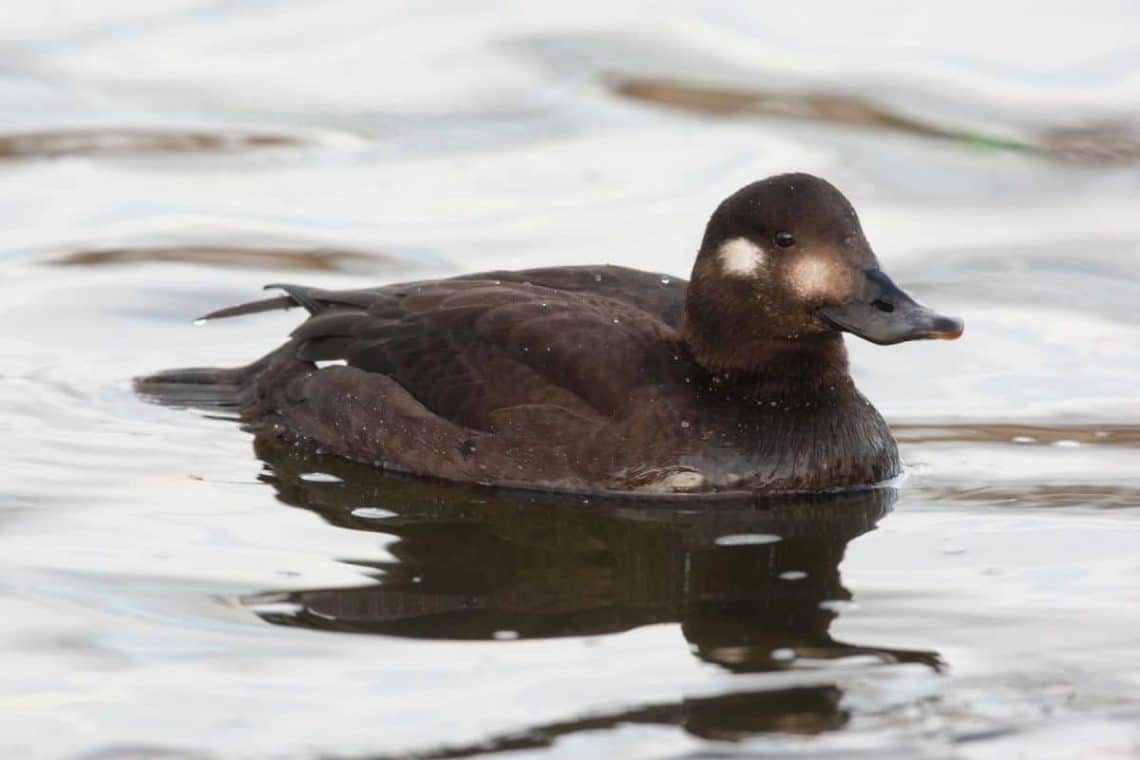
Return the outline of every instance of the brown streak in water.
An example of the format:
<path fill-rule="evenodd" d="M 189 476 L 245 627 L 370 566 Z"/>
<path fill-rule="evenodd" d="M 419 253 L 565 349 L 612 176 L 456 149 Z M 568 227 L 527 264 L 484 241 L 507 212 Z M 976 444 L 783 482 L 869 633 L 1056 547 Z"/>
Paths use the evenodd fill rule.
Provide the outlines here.
<path fill-rule="evenodd" d="M 769 92 L 728 87 L 720 87 L 658 79 L 613 77 L 605 83 L 612 91 L 621 96 L 662 106 L 714 116 L 756 116 L 788 118 L 893 130 L 925 137 L 948 139 L 993 149 L 1024 150 L 1055 159 L 1092 164 L 1117 164 L 1140 160 L 1140 133 L 1136 125 L 1123 122 L 1105 122 L 1072 127 L 1046 129 L 1033 138 L 1022 140 L 997 134 L 986 134 L 941 127 L 895 112 L 862 98 L 832 93 Z"/>
<path fill-rule="evenodd" d="M 389 268 L 395 261 L 383 253 L 325 249 L 250 248 L 219 246 L 156 246 L 152 247 L 101 249 L 74 252 L 45 263 L 56 266 L 97 266 L 111 264 L 160 263 L 192 263 L 220 267 L 249 268 L 278 268 L 320 271 L 368 270 L 381 265 Z"/>
<path fill-rule="evenodd" d="M 1127 446 L 1140 446 L 1140 426 L 1118 425 L 1053 426 L 1035 426 L 1008 424 L 900 424 L 891 427 L 900 443 L 942 443 L 949 442 L 988 443 L 1011 443 L 1014 437 L 1033 438 L 1032 442 L 1018 442 L 1018 445 L 1051 444 L 1061 441 L 1073 441 L 1084 444 Z"/>
<path fill-rule="evenodd" d="M 870 103 L 847 96 L 826 94 L 776 93 L 686 84 L 661 80 L 623 79 L 612 83 L 612 89 L 618 94 L 635 99 L 686 110 L 716 115 L 760 115 L 819 120 L 835 123 L 892 128 L 928 136 L 951 137 L 952 133 L 887 111 Z"/>
<path fill-rule="evenodd" d="M 1122 163 L 1140 160 L 1140 131 L 1133 125 L 1123 122 L 1105 122 L 1078 127 L 1051 129 L 1041 134 L 1042 152 L 1073 161 L 1089 163 Z"/>
<path fill-rule="evenodd" d="M 1027 508 L 1054 507 L 1133 508 L 1140 507 L 1140 490 L 1126 486 L 1102 486 L 1086 484 L 1065 484 L 1061 485 L 982 486 L 963 490 L 931 489 L 933 495 L 938 501 L 972 504 L 985 504 Z"/>
<path fill-rule="evenodd" d="M 76 128 L 30 132 L 0 134 L 0 160 L 14 160 L 71 156 L 111 156 L 157 154 L 235 153 L 255 149 L 278 147 L 296 147 L 304 145 L 308 142 L 295 136 L 275 133 L 234 130 L 174 130 L 134 128 Z"/>

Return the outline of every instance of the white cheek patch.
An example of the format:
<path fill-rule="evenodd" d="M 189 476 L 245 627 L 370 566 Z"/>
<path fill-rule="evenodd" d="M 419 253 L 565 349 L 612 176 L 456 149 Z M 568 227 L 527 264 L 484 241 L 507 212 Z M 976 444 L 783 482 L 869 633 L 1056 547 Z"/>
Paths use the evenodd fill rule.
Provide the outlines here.
<path fill-rule="evenodd" d="M 796 259 L 788 268 L 786 278 L 788 288 L 803 300 L 812 300 L 824 297 L 841 295 L 847 288 L 847 277 L 841 267 L 826 259 L 810 256 Z"/>
<path fill-rule="evenodd" d="M 767 263 L 767 253 L 760 247 L 745 237 L 737 237 L 729 240 L 722 244 L 718 251 L 718 258 L 725 275 L 737 277 L 754 277 Z"/>

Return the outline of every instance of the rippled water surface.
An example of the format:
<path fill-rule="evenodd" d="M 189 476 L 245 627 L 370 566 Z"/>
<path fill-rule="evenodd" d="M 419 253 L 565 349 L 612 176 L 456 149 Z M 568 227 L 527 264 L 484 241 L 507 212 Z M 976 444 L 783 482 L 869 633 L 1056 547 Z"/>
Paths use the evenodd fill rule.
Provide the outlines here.
<path fill-rule="evenodd" d="M 1135 757 L 1140 751 L 1140 167 L 1138 10 L 1130 3 L 954 5 L 935 10 L 888 2 L 742 10 L 734 3 L 582 3 L 483 8 L 447 3 L 378 6 L 361 0 L 231 4 L 180 2 L 59 3 L 6 13 L 0 35 L 0 458 L 0 751 L 10 757 L 466 756 L 495 751 L 573 757 Z M 274 346 L 297 320 L 291 312 L 194 327 L 194 316 L 251 297 L 268 281 L 350 286 L 502 267 L 609 262 L 686 274 L 711 207 L 745 181 L 791 169 L 823 174 L 849 193 L 885 266 L 923 300 L 967 319 L 963 341 L 882 348 L 851 342 L 855 378 L 895 427 L 909 470 L 898 489 L 752 510 L 723 504 L 690 510 L 565 503 L 398 478 L 254 441 L 230 420 L 146 404 L 130 392 L 131 376 L 167 366 L 242 363 Z"/>

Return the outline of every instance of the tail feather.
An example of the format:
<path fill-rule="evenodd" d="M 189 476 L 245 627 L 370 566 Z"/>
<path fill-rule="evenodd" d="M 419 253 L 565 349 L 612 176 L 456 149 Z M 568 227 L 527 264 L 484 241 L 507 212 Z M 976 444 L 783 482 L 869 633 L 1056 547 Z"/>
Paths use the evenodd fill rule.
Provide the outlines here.
<path fill-rule="evenodd" d="M 134 384 L 135 391 L 145 398 L 164 405 L 210 409 L 234 409 L 240 406 L 245 377 L 240 373 L 247 368 L 229 369 L 203 368 L 185 368 L 164 371 L 148 376 L 136 378 Z"/>
<path fill-rule="evenodd" d="M 249 302 L 216 310 L 204 315 L 199 319 L 202 321 L 239 316 L 269 311 L 289 309 L 299 305 L 291 296 L 280 296 L 272 298 Z"/>
<path fill-rule="evenodd" d="M 319 295 L 320 291 L 309 287 L 282 283 L 266 284 L 263 289 L 278 289 L 284 291 L 293 302 L 304 307 L 313 316 L 321 313 L 328 307 L 320 302 Z"/>
<path fill-rule="evenodd" d="M 168 370 L 134 379 L 134 388 L 139 395 L 157 403 L 173 406 L 209 409 L 236 409 L 242 407 L 259 374 L 274 361 L 278 362 L 319 360 L 325 358 L 340 358 L 342 351 L 334 350 L 344 341 L 336 334 L 307 342 L 311 344 L 304 356 L 297 356 L 297 341 L 292 341 L 251 364 L 234 368 L 184 368 Z M 217 310 L 203 316 L 200 321 L 231 317 L 302 306 L 314 317 L 349 306 L 358 306 L 370 302 L 371 296 L 365 291 L 332 292 L 290 284 L 272 284 L 265 287 L 284 290 L 287 295 L 245 303 Z M 339 324 L 336 320 L 328 322 L 326 317 L 325 328 Z"/>
<path fill-rule="evenodd" d="M 201 317 L 199 321 L 204 321 L 293 308 L 299 306 L 303 307 L 313 316 L 346 307 L 360 309 L 365 309 L 374 301 L 383 288 L 368 290 L 330 291 L 299 285 L 277 283 L 266 285 L 264 289 L 279 289 L 285 291 L 287 295 L 249 302 L 216 310 Z"/>
<path fill-rule="evenodd" d="M 273 352 L 250 364 L 232 368 L 185 368 L 166 370 L 147 376 L 135 378 L 134 387 L 138 394 L 157 403 L 173 406 L 209 409 L 236 409 L 242 406 L 247 392 L 254 384 L 258 375 L 269 365 L 278 352 Z"/>
<path fill-rule="evenodd" d="M 213 311 L 199 318 L 201 322 L 217 319 L 233 317 L 276 310 L 283 310 L 302 306 L 312 315 L 320 314 L 328 307 L 320 301 L 323 291 L 305 286 L 276 283 L 265 285 L 263 289 L 277 289 L 285 291 L 287 295 L 239 304 Z"/>

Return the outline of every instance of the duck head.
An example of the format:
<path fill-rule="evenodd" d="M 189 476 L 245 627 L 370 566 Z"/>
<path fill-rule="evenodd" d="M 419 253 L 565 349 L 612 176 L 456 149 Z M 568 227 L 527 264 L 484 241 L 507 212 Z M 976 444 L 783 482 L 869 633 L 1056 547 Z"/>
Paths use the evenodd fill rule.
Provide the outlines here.
<path fill-rule="evenodd" d="M 810 174 L 782 174 L 748 185 L 722 201 L 709 220 L 691 278 L 682 328 L 686 339 L 701 362 L 714 369 L 745 367 L 774 348 L 795 349 L 838 343 L 839 333 L 847 332 L 883 346 L 918 339 L 955 339 L 963 333 L 963 321 L 940 314 L 915 301 L 886 275 L 865 236 L 853 206 L 835 186 Z"/>

